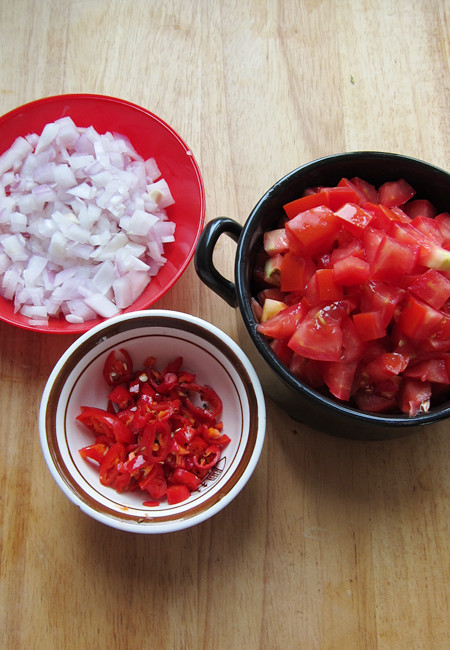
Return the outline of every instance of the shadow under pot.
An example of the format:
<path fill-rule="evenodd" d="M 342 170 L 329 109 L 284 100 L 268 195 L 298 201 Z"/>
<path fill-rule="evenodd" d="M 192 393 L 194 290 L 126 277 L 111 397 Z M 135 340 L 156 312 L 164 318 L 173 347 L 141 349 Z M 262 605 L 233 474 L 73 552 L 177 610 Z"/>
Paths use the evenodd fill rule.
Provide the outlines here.
<path fill-rule="evenodd" d="M 416 159 L 396 154 L 377 152 L 353 152 L 328 156 L 308 163 L 289 173 L 269 189 L 256 205 L 243 226 L 231 218 L 217 218 L 207 223 L 200 237 L 195 254 L 195 268 L 200 279 L 232 307 L 236 308 L 240 343 L 256 370 L 266 393 L 291 417 L 319 431 L 341 437 L 360 440 L 382 440 L 400 437 L 422 430 L 423 426 L 442 421 L 450 415 L 450 403 L 448 399 L 413 417 L 399 413 L 373 413 L 360 410 L 355 404 L 338 400 L 327 391 L 313 389 L 292 374 L 273 352 L 268 339 L 257 332 L 257 322 L 252 307 L 252 299 L 255 294 L 254 271 L 257 257 L 263 245 L 264 232 L 277 228 L 284 215 L 283 205 L 300 197 L 310 187 L 335 187 L 342 178 L 359 177 L 377 187 L 388 181 L 404 179 L 416 190 L 415 198 L 429 199 L 439 212 L 449 211 L 450 175 L 445 171 Z M 225 234 L 237 243 L 233 281 L 224 277 L 213 264 L 213 255 L 218 238 Z"/>

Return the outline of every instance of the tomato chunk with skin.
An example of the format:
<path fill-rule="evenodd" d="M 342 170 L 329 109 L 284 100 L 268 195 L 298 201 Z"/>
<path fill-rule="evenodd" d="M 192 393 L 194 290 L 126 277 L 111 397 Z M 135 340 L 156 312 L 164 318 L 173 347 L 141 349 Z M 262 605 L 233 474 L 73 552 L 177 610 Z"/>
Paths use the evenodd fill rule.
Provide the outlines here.
<path fill-rule="evenodd" d="M 378 191 L 379 193 L 379 202 L 389 208 L 403 205 L 415 195 L 415 190 L 403 179 L 387 182 L 381 185 Z"/>
<path fill-rule="evenodd" d="M 342 259 L 337 260 L 334 264 L 332 270 L 334 279 L 337 284 L 348 286 L 361 284 L 367 281 L 370 277 L 370 266 L 368 262 L 358 257 L 350 255 Z"/>
<path fill-rule="evenodd" d="M 282 292 L 303 291 L 314 273 L 316 269 L 315 265 L 311 257 L 307 256 L 300 256 L 296 255 L 291 252 L 287 252 L 283 257 L 283 261 L 281 265 L 280 274 L 280 288 Z"/>
<path fill-rule="evenodd" d="M 405 273 L 410 273 L 414 270 L 419 253 L 419 246 L 410 246 L 402 244 L 392 237 L 385 235 L 381 240 L 373 258 L 371 273 L 373 280 L 380 280 L 391 281 L 395 278 L 401 278 Z"/>
<path fill-rule="evenodd" d="M 367 227 L 374 217 L 358 205 L 350 203 L 347 203 L 335 213 L 343 222 L 344 227 L 357 236 Z"/>
<path fill-rule="evenodd" d="M 409 291 L 423 300 L 436 309 L 440 309 L 447 301 L 450 297 L 450 280 L 441 273 L 434 269 L 428 269 L 425 273 L 416 276 L 409 286 Z"/>
<path fill-rule="evenodd" d="M 340 227 L 340 222 L 338 218 L 330 209 L 324 206 L 319 206 L 307 211 L 301 213 L 286 223 L 286 231 L 292 251 L 304 255 L 314 257 L 325 251 L 332 246 L 334 242 Z"/>
<path fill-rule="evenodd" d="M 428 339 L 438 328 L 444 318 L 442 313 L 414 296 L 410 295 L 407 302 L 402 311 L 399 321 L 399 326 L 405 335 L 413 339 Z"/>
<path fill-rule="evenodd" d="M 309 307 L 307 301 L 303 299 L 302 301 L 286 308 L 271 318 L 258 324 L 257 327 L 258 332 L 271 338 L 282 339 L 292 336 L 298 325 L 303 319 L 307 312 Z"/>
<path fill-rule="evenodd" d="M 380 313 L 376 311 L 370 312 L 360 312 L 353 315 L 353 319 L 358 335 L 362 341 L 370 341 L 384 337 L 386 333 L 386 329 L 383 325 L 382 319 Z"/>
<path fill-rule="evenodd" d="M 329 315 L 323 310 L 312 310 L 307 316 L 299 325 L 296 330 L 289 340 L 288 345 L 293 351 L 310 359 L 325 361 L 339 361 L 342 353 L 342 332 L 339 321 Z"/>
<path fill-rule="evenodd" d="M 431 396 L 432 392 L 430 383 L 407 378 L 403 383 L 400 393 L 400 405 L 402 411 L 412 417 L 421 412 L 427 412 L 429 409 Z"/>

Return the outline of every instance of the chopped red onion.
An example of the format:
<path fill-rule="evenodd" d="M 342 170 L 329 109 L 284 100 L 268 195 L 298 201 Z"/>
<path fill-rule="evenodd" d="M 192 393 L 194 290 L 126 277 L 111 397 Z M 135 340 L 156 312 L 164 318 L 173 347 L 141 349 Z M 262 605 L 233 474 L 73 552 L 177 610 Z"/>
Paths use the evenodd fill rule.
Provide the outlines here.
<path fill-rule="evenodd" d="M 17 138 L 11 147 L 0 156 L 0 295 L 14 301 L 15 310 L 28 317 L 32 323 L 41 325 L 51 317 L 64 316 L 70 323 L 82 323 L 97 317 L 109 317 L 133 303 L 165 262 L 164 245 L 174 240 L 175 224 L 168 219 L 166 208 L 174 203 L 168 184 L 161 176 L 155 159 L 142 160 L 125 136 L 110 133 L 100 134 L 92 127 L 78 128 L 69 116 L 46 125 L 41 133 Z"/>

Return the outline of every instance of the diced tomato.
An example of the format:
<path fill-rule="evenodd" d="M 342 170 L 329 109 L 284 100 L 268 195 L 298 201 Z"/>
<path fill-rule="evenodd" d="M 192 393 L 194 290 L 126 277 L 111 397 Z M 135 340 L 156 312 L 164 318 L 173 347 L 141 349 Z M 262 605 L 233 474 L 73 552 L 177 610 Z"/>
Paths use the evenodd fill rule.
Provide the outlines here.
<path fill-rule="evenodd" d="M 343 294 L 342 287 L 335 281 L 333 269 L 329 268 L 323 268 L 316 271 L 318 295 L 320 301 L 333 302 L 343 299 Z"/>
<path fill-rule="evenodd" d="M 441 234 L 443 238 L 443 246 L 446 247 L 450 245 L 450 213 L 439 213 L 435 218 L 435 222 L 439 227 Z"/>
<path fill-rule="evenodd" d="M 411 219 L 408 215 L 403 209 L 398 206 L 395 206 L 391 208 L 391 212 L 396 215 L 396 221 L 402 223 L 409 224 L 411 223 Z"/>
<path fill-rule="evenodd" d="M 289 366 L 293 355 L 293 351 L 289 348 L 287 339 L 274 339 L 270 341 L 270 346 L 272 350 L 278 359 L 287 366 Z"/>
<path fill-rule="evenodd" d="M 396 405 L 396 398 L 392 396 L 387 397 L 377 392 L 373 389 L 359 389 L 353 396 L 358 408 L 364 411 L 375 413 L 387 413 L 393 410 Z"/>
<path fill-rule="evenodd" d="M 342 343 L 342 361 L 346 361 L 350 363 L 354 361 L 360 361 L 365 353 L 366 353 L 368 344 L 360 338 L 352 318 L 348 314 L 341 319 Z"/>
<path fill-rule="evenodd" d="M 412 418 L 420 412 L 425 412 L 429 410 L 432 391 L 430 382 L 424 382 L 413 379 L 405 378 L 400 389 L 399 402 L 401 410 Z"/>
<path fill-rule="evenodd" d="M 392 223 L 397 222 L 399 219 L 398 215 L 389 208 L 381 204 L 366 202 L 361 207 L 367 212 L 369 212 L 372 216 L 371 226 L 384 232 L 389 233 Z"/>
<path fill-rule="evenodd" d="M 371 202 L 378 203 L 379 201 L 378 191 L 374 185 L 358 177 L 354 177 L 350 180 L 353 184 L 366 199 L 366 200 Z"/>
<path fill-rule="evenodd" d="M 264 280 L 267 284 L 271 284 L 275 286 L 280 286 L 280 272 L 283 260 L 283 256 L 280 252 L 268 258 L 265 265 L 264 270 Z"/>
<path fill-rule="evenodd" d="M 360 310 L 364 312 L 376 311 L 380 313 L 381 323 L 386 328 L 393 318 L 396 308 L 404 293 L 400 288 L 381 282 L 369 282 L 361 288 L 360 305 Z"/>
<path fill-rule="evenodd" d="M 357 199 L 352 201 L 360 205 L 367 200 L 365 192 L 361 189 L 353 182 L 344 176 L 338 183 L 338 187 L 353 191 L 357 195 Z"/>
<path fill-rule="evenodd" d="M 261 322 L 263 323 L 274 318 L 281 312 L 285 310 L 288 306 L 286 303 L 280 300 L 276 300 L 271 298 L 266 298 L 264 301 L 261 317 Z"/>
<path fill-rule="evenodd" d="M 429 269 L 425 272 L 415 277 L 409 286 L 409 291 L 423 300 L 436 309 L 440 309 L 447 301 L 450 297 L 450 280 L 437 270 L 433 269 Z"/>
<path fill-rule="evenodd" d="M 271 318 L 258 324 L 257 327 L 258 332 L 271 338 L 280 339 L 285 339 L 291 336 L 295 331 L 298 325 L 304 318 L 309 308 L 308 302 L 304 299 L 297 303 L 284 309 Z"/>
<path fill-rule="evenodd" d="M 299 254 L 301 256 L 308 256 L 315 257 L 328 250 L 333 245 L 340 227 L 340 221 L 333 211 L 324 206 L 319 206 L 299 214 L 286 223 L 286 231 L 292 252 Z"/>
<path fill-rule="evenodd" d="M 420 232 L 433 241 L 437 244 L 442 245 L 444 239 L 441 231 L 438 224 L 434 220 L 433 218 L 418 214 L 410 223 L 411 227 L 413 227 Z"/>
<path fill-rule="evenodd" d="M 370 383 L 374 383 L 376 384 L 404 372 L 408 365 L 408 358 L 397 352 L 384 352 L 366 365 L 364 367 L 362 371 L 368 376 Z"/>
<path fill-rule="evenodd" d="M 302 212 L 310 210 L 316 207 L 326 206 L 333 211 L 338 210 L 344 203 L 358 201 L 359 197 L 354 187 L 333 187 L 327 188 L 323 187 L 319 191 L 310 193 L 300 198 L 286 204 L 283 207 L 289 219 L 294 218 Z"/>
<path fill-rule="evenodd" d="M 298 326 L 295 332 L 289 340 L 288 345 L 293 351 L 310 359 L 325 361 L 339 361 L 342 350 L 342 332 L 339 319 L 335 319 L 322 309 L 317 310 L 313 309 Z"/>
<path fill-rule="evenodd" d="M 338 260 L 334 263 L 333 270 L 333 276 L 336 283 L 340 285 L 350 286 L 364 283 L 370 278 L 370 266 L 368 262 L 356 256 L 349 255 L 349 256 Z"/>
<path fill-rule="evenodd" d="M 351 240 L 346 244 L 342 242 L 336 247 L 332 251 L 330 257 L 330 266 L 333 267 L 339 261 L 348 257 L 357 257 L 361 259 L 365 260 L 366 254 L 364 246 L 361 240 L 356 238 L 351 238 Z"/>
<path fill-rule="evenodd" d="M 387 182 L 381 185 L 378 190 L 380 203 L 389 208 L 396 206 L 401 206 L 411 199 L 415 194 L 415 190 L 403 179 Z"/>
<path fill-rule="evenodd" d="M 415 266 L 419 253 L 419 247 L 404 245 L 388 235 L 384 235 L 379 244 L 376 251 L 371 266 L 372 276 L 373 280 L 392 281 L 401 277 L 406 273 L 411 273 Z"/>
<path fill-rule="evenodd" d="M 288 241 L 286 236 L 286 232 L 284 228 L 280 228 L 264 233 L 264 249 L 266 253 L 270 256 L 287 252 L 289 250 L 289 246 Z"/>
<path fill-rule="evenodd" d="M 371 264 L 373 261 L 380 245 L 385 236 L 383 231 L 372 229 L 374 228 L 368 227 L 364 232 L 362 236 L 362 240 L 366 254 L 366 260 Z"/>
<path fill-rule="evenodd" d="M 409 295 L 406 303 L 401 312 L 399 320 L 399 326 L 402 332 L 407 336 L 413 339 L 428 339 L 438 328 L 444 318 L 442 313 L 413 295 Z"/>
<path fill-rule="evenodd" d="M 429 382 L 447 385 L 450 383 L 449 374 L 447 368 L 449 357 L 445 358 L 437 358 L 420 361 L 412 365 L 408 366 L 403 375 L 407 377 L 418 379 L 423 382 Z"/>
<path fill-rule="evenodd" d="M 280 270 L 280 287 L 282 292 L 300 291 L 304 291 L 307 284 L 315 271 L 315 266 L 311 257 L 307 256 L 298 256 L 288 251 L 283 257 L 283 261 Z"/>
<path fill-rule="evenodd" d="M 359 202 L 359 196 L 357 192 L 353 188 L 337 187 L 332 188 L 325 188 L 321 191 L 326 193 L 327 197 L 327 201 L 326 205 L 333 211 L 336 212 L 342 206 L 346 203 Z"/>
<path fill-rule="evenodd" d="M 354 236 L 359 236 L 361 233 L 369 224 L 373 220 L 373 215 L 356 204 L 352 203 L 347 203 L 334 213 L 342 220 L 342 221 L 345 228 L 349 230 Z"/>
<path fill-rule="evenodd" d="M 279 288 L 272 287 L 268 288 L 267 287 L 259 292 L 257 297 L 260 304 L 263 305 L 266 299 L 276 300 L 280 302 L 283 302 L 285 298 L 285 293 Z"/>
<path fill-rule="evenodd" d="M 336 188 L 318 186 L 308 189 L 301 198 L 285 205 L 287 218 L 278 223 L 286 236 L 283 245 L 268 244 L 265 255 L 270 257 L 264 292 L 257 291 L 259 305 L 268 299 L 278 302 L 279 315 L 264 322 L 263 309 L 253 310 L 258 322 L 257 331 L 269 338 L 272 350 L 297 378 L 314 388 L 326 389 L 338 400 L 349 401 L 361 409 L 377 413 L 400 411 L 412 416 L 427 409 L 431 400 L 447 399 L 450 393 L 450 212 L 437 213 L 431 202 L 421 198 L 412 200 L 416 191 L 403 179 L 385 183 L 378 188 L 359 177 L 341 179 Z M 275 259 L 277 254 L 282 254 L 282 261 Z M 281 283 L 269 288 L 272 281 Z M 268 233 L 267 240 L 276 236 Z"/>
<path fill-rule="evenodd" d="M 358 364 L 357 360 L 350 362 L 346 360 L 342 361 L 330 362 L 323 362 L 321 367 L 323 378 L 331 394 L 340 400 L 347 401 L 350 399 L 353 382 Z"/>
<path fill-rule="evenodd" d="M 404 210 L 409 217 L 413 219 L 417 216 L 423 216 L 433 219 L 436 215 L 437 211 L 433 204 L 429 201 L 425 199 L 417 199 L 413 201 L 409 201 L 404 207 Z"/>
<path fill-rule="evenodd" d="M 290 371 L 299 379 L 304 382 L 312 388 L 319 388 L 324 385 L 324 381 L 321 366 L 319 361 L 307 358 L 301 355 L 292 352 L 292 357 L 289 366 Z"/>
<path fill-rule="evenodd" d="M 303 212 L 319 206 L 327 205 L 327 196 L 325 192 L 314 192 L 286 204 L 283 207 L 289 219 L 291 219 Z"/>
<path fill-rule="evenodd" d="M 353 315 L 353 321 L 358 335 L 362 341 L 371 341 L 375 339 L 383 338 L 386 334 L 386 329 L 383 324 L 380 312 L 376 311 L 370 312 L 360 312 Z"/>

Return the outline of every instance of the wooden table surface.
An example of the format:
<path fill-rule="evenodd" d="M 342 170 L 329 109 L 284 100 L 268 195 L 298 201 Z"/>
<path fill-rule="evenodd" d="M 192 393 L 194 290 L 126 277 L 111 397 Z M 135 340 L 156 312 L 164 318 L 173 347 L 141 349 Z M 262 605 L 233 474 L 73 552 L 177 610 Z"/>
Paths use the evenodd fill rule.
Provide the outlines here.
<path fill-rule="evenodd" d="M 237 499 L 214 518 L 186 531 L 162 536 L 128 535 L 91 520 L 68 501 L 48 474 L 39 445 L 37 415 L 43 386 L 55 362 L 75 337 L 32 334 L 0 323 L 0 471 L 1 538 L 0 627 L 5 650 L 118 648 L 173 649 L 319 649 L 442 650 L 449 647 L 449 422 L 397 441 L 365 444 L 324 436 L 290 419 L 268 398 L 268 421 L 265 447 L 255 472 Z M 146 107 L 172 125 L 190 146 L 203 173 L 206 195 L 206 219 L 227 215 L 243 223 L 261 195 L 289 170 L 323 155 L 350 150 L 373 149 L 405 153 L 450 169 L 450 94 L 449 53 L 450 6 L 447 0 L 195 0 L 0 0 L 0 114 L 37 98 L 60 93 L 91 92 L 120 97 Z M 236 313 L 199 281 L 192 262 L 180 280 L 157 305 L 193 313 L 237 336 Z M 217 247 L 217 266 L 231 278 L 235 246 L 228 238 Z"/>

